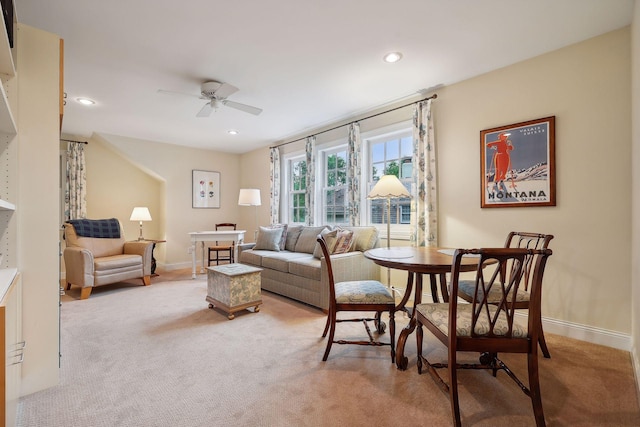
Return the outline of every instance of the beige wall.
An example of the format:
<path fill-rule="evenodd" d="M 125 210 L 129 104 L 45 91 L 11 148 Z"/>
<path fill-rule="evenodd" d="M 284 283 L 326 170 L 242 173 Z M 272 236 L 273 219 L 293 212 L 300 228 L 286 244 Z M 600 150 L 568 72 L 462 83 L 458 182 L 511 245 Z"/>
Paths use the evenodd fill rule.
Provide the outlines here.
<path fill-rule="evenodd" d="M 92 141 L 98 139 L 112 151 L 123 157 L 122 162 L 130 162 L 140 168 L 147 175 L 164 184 L 164 188 L 159 190 L 162 194 L 158 205 L 161 212 L 157 226 L 159 235 L 151 237 L 166 238 L 167 242 L 158 246 L 155 254 L 159 265 L 168 268 L 183 268 L 191 265 L 191 256 L 187 251 L 190 244 L 188 232 L 213 229 L 216 222 L 238 222 L 239 209 L 237 201 L 240 184 L 240 155 L 231 154 L 117 136 L 100 134 L 92 136 Z M 191 193 L 192 185 L 192 173 L 194 169 L 198 170 L 217 171 L 221 173 L 221 207 L 217 209 L 193 209 Z M 112 203 L 126 206 L 122 208 L 128 222 L 131 206 L 137 202 L 133 198 L 142 196 L 142 190 L 129 193 L 130 200 L 124 200 L 122 196 L 114 199 Z M 108 168 L 101 167 L 99 171 L 87 178 L 87 185 L 92 192 L 92 186 L 109 179 L 111 172 Z M 88 210 L 93 211 L 94 207 L 88 202 Z M 198 251 L 198 260 L 202 254 Z M 145 187 L 149 182 L 145 179 Z M 148 203 L 153 203 L 149 198 Z"/>
<path fill-rule="evenodd" d="M 514 229 L 546 232 L 557 235 L 551 246 L 555 253 L 548 263 L 543 301 L 543 316 L 568 322 L 627 334 L 631 333 L 630 280 L 630 193 L 631 189 L 630 146 L 630 58 L 629 27 L 445 88 L 436 102 L 436 129 L 439 151 L 440 243 L 448 246 L 494 244 L 501 244 L 508 231 Z M 552 115 L 556 117 L 557 206 L 547 208 L 479 209 L 479 130 Z"/>
<path fill-rule="evenodd" d="M 22 395 L 29 394 L 52 386 L 58 383 L 59 327 L 59 284 L 58 280 L 59 264 L 59 145 L 59 36 L 23 25 L 19 25 L 17 38 L 18 106 L 17 116 L 19 147 L 19 195 L 16 213 L 18 217 L 18 270 L 22 273 L 23 287 L 23 339 L 27 342 L 22 369 Z"/>
<path fill-rule="evenodd" d="M 87 217 L 94 219 L 115 217 L 119 219 L 122 224 L 125 235 L 128 240 L 138 239 L 139 233 L 139 222 L 133 222 L 129 220 L 133 208 L 137 206 L 148 206 L 153 221 L 143 223 L 143 237 L 150 239 L 161 239 L 164 235 L 164 182 L 160 179 L 147 173 L 138 166 L 125 159 L 100 137 L 94 136 L 85 147 L 86 170 L 87 180 Z M 163 250 L 163 245 L 158 245 L 155 254 L 158 258 L 158 253 Z"/>
<path fill-rule="evenodd" d="M 632 197 L 633 204 L 632 215 L 633 226 L 632 231 L 632 240 L 633 244 L 632 251 L 632 316 L 633 346 L 633 354 L 637 381 L 640 387 L 640 262 L 637 262 L 640 258 L 640 0 L 636 0 L 634 10 L 632 29 L 632 76 L 631 80 L 632 88 Z"/>

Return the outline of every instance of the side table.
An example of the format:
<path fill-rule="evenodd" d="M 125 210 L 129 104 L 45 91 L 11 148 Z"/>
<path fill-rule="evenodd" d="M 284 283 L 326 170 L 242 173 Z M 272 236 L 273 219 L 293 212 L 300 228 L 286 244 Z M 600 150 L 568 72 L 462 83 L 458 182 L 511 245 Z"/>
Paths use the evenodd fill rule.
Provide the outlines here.
<path fill-rule="evenodd" d="M 261 296 L 261 273 L 262 269 L 238 263 L 207 267 L 207 293 L 206 300 L 210 303 L 209 308 L 217 307 L 228 314 L 228 319 L 231 320 L 235 318 L 235 312 L 254 307 L 253 312 L 259 312 L 259 307 L 262 303 Z"/>
<path fill-rule="evenodd" d="M 154 258 L 154 253 L 155 247 L 157 243 L 163 243 L 167 241 L 165 240 L 145 239 L 142 240 L 147 241 L 154 243 L 153 244 L 152 249 L 151 272 L 151 276 L 157 276 L 156 272 L 155 274 L 156 268 L 157 266 L 155 256 Z"/>

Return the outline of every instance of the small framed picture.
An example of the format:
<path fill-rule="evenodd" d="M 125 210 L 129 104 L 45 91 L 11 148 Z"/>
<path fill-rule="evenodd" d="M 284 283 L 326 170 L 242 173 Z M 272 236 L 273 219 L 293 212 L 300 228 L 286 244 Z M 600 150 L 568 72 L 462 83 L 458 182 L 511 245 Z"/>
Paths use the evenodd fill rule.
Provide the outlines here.
<path fill-rule="evenodd" d="M 523 122 L 480 131 L 481 171 L 481 208 L 519 207 L 556 206 L 555 171 L 555 116 Z"/>
<path fill-rule="evenodd" d="M 192 170 L 192 208 L 220 208 L 220 173 L 213 171 Z"/>

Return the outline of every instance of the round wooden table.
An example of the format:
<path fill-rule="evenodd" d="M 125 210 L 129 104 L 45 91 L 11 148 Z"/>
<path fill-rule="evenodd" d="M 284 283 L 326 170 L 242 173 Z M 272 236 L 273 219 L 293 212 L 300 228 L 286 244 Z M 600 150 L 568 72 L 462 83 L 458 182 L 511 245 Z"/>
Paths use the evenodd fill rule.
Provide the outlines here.
<path fill-rule="evenodd" d="M 416 329 L 415 310 L 406 307 L 415 283 L 414 306 L 421 303 L 422 287 L 422 274 L 429 274 L 433 302 L 439 302 L 438 291 L 438 277 L 439 279 L 441 296 L 444 302 L 448 302 L 449 298 L 447 286 L 446 275 L 451 269 L 453 249 L 449 249 L 434 247 L 392 247 L 390 248 L 375 248 L 365 252 L 364 256 L 373 261 L 378 265 L 390 268 L 408 271 L 407 287 L 402 299 L 395 309 L 406 311 L 411 317 L 409 324 L 402 330 L 398 339 L 396 354 L 396 364 L 398 369 L 405 370 L 408 364 L 408 360 L 404 353 L 404 349 L 408 336 Z M 461 271 L 475 271 L 478 265 L 477 258 L 464 256 L 461 263 Z"/>

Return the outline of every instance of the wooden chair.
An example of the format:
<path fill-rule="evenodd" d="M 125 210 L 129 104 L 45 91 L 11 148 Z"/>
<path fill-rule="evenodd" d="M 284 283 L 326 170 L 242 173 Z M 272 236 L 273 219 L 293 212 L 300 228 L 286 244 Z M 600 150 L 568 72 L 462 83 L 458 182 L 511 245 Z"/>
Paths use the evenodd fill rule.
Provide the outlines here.
<path fill-rule="evenodd" d="M 547 249 L 550 241 L 555 237 L 551 235 L 523 232 L 510 232 L 507 237 L 504 247 L 506 248 Z M 514 304 L 514 308 L 519 309 L 528 309 L 530 301 L 530 283 L 532 276 L 533 256 L 528 256 L 525 261 L 524 283 L 519 289 Z M 477 289 L 473 281 L 464 280 L 459 282 L 458 296 L 468 302 L 472 302 Z M 540 325 L 539 344 L 544 356 L 550 359 L 550 353 L 547 346 L 542 327 L 541 313 L 538 319 Z M 497 304 L 501 298 L 500 291 L 496 288 L 488 294 L 488 303 Z M 479 298 L 482 298 L 482 290 L 480 290 Z"/>
<path fill-rule="evenodd" d="M 216 241 L 214 246 L 208 246 L 208 261 L 207 263 L 209 267 L 214 260 L 218 266 L 220 261 L 226 261 L 230 263 L 234 263 L 235 242 L 220 242 Z M 236 223 L 220 223 L 215 225 L 215 230 L 227 230 L 231 229 L 236 230 Z M 212 253 L 215 253 L 215 258 L 212 258 Z"/>
<path fill-rule="evenodd" d="M 329 330 L 329 337 L 322 361 L 326 361 L 330 352 L 333 343 L 379 346 L 389 345 L 391 349 L 391 362 L 395 361 L 395 314 L 396 306 L 394 297 L 388 288 L 378 280 L 370 280 L 348 281 L 335 283 L 331 261 L 331 255 L 323 236 L 319 235 L 317 240 L 321 248 L 326 262 L 329 282 L 329 309 L 326 324 L 322 336 L 326 337 Z M 336 324 L 340 322 L 363 322 L 369 338 L 369 341 L 335 340 Z M 378 334 L 384 334 L 386 326 L 381 319 L 381 312 L 389 312 L 389 325 L 390 341 L 382 342 L 374 338 L 367 322 L 373 321 Z M 375 317 L 355 318 L 337 318 L 337 312 L 376 312 Z"/>
<path fill-rule="evenodd" d="M 541 333 L 539 317 L 543 274 L 547 259 L 553 252 L 549 249 L 492 248 L 488 249 L 456 250 L 453 258 L 451 283 L 454 296 L 458 292 L 461 259 L 465 255 L 479 256 L 479 265 L 475 277 L 476 286 L 486 294 L 496 290 L 501 296 L 500 301 L 491 304 L 486 298 L 476 296 L 471 303 L 458 302 L 458 298 L 450 298 L 449 303 L 429 303 L 416 305 L 418 365 L 418 372 L 422 374 L 423 362 L 434 379 L 449 396 L 454 424 L 460 427 L 461 421 L 458 397 L 457 369 L 491 369 L 495 377 L 499 369 L 505 371 L 531 400 L 537 426 L 545 426 L 538 373 L 538 358 L 537 342 Z M 530 292 L 529 317 L 521 322 L 515 322 L 515 311 L 514 296 L 523 284 L 528 257 L 534 258 Z M 423 325 L 448 348 L 448 363 L 431 363 L 423 355 Z M 498 357 L 498 353 L 522 353 L 527 355 L 528 379 L 529 387 L 525 386 L 507 366 Z M 482 352 L 479 364 L 462 364 L 457 361 L 457 351 Z M 436 371 L 440 368 L 448 368 L 448 382 L 444 381 Z"/>

